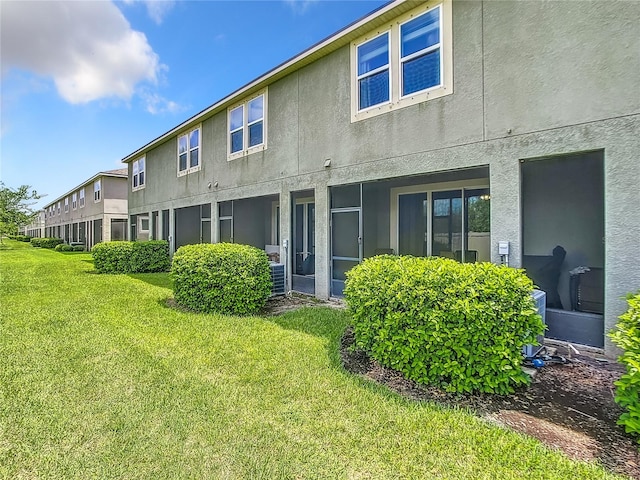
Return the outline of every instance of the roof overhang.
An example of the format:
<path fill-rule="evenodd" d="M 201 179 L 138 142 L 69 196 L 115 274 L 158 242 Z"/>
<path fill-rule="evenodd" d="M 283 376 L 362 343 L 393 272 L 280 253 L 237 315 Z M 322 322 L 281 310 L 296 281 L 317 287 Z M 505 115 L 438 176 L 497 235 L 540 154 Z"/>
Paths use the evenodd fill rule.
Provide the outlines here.
<path fill-rule="evenodd" d="M 173 136 L 196 125 L 218 113 L 244 97 L 265 88 L 270 84 L 339 49 L 365 34 L 424 2 L 407 0 L 394 0 L 351 24 L 269 71 L 183 122 L 122 159 L 122 163 L 128 163 L 145 154 L 152 149 L 168 140 Z"/>
<path fill-rule="evenodd" d="M 46 204 L 42 209 L 44 210 L 60 201 L 74 192 L 80 189 L 89 185 L 99 178 L 105 177 L 127 178 L 129 173 L 116 173 L 113 171 L 103 171 L 105 172 L 100 172 L 78 185 L 62 195 L 58 197 L 53 201 Z"/>

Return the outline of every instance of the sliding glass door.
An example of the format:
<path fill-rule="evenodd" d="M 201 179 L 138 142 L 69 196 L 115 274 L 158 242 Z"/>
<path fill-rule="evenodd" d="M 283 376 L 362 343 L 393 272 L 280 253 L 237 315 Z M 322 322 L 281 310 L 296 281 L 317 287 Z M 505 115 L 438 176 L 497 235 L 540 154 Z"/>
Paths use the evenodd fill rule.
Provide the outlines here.
<path fill-rule="evenodd" d="M 402 255 L 427 256 L 440 256 L 454 259 L 461 262 L 490 261 L 490 225 L 489 188 L 467 189 L 462 188 L 442 191 L 430 191 L 399 193 L 397 197 L 397 252 Z"/>

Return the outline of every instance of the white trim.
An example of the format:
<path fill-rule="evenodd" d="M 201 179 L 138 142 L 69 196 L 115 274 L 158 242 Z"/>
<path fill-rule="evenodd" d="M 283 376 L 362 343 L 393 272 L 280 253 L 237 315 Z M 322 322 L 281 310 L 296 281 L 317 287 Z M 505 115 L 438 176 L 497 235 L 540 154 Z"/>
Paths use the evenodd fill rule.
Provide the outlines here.
<path fill-rule="evenodd" d="M 393 84 L 392 65 L 392 43 L 391 38 L 392 34 L 391 29 L 388 29 L 363 41 L 355 46 L 355 70 L 354 72 L 356 76 L 356 97 L 357 106 L 360 112 L 374 108 L 389 105 L 392 101 Z M 358 54 L 358 49 L 362 46 L 377 39 L 383 35 L 387 35 L 387 52 L 388 60 L 386 65 L 370 71 L 364 74 L 358 74 L 359 59 Z M 384 71 L 388 71 L 388 79 L 389 83 L 388 88 L 388 100 L 372 105 L 363 109 L 359 109 L 360 101 L 360 81 L 373 76 Z"/>
<path fill-rule="evenodd" d="M 357 67 L 357 48 L 364 43 L 384 33 L 385 29 L 377 29 L 351 43 L 350 53 L 351 59 L 351 119 L 352 123 L 398 109 L 421 103 L 453 93 L 453 35 L 452 0 L 443 0 L 438 4 L 427 2 L 400 16 L 388 27 L 390 42 L 390 86 L 391 92 L 390 101 L 363 109 L 359 111 L 359 79 Z M 414 57 L 408 56 L 403 60 L 401 56 L 401 27 L 406 23 L 436 8 L 440 8 L 440 42 L 438 47 L 433 47 L 433 50 L 440 48 L 440 84 L 423 90 L 406 95 L 402 95 L 402 67 L 404 62 Z M 430 49 L 426 49 L 415 53 L 416 57 L 423 55 Z"/>
<path fill-rule="evenodd" d="M 150 219 L 149 215 L 137 215 L 137 230 L 136 234 L 138 235 L 139 234 L 144 233 L 148 234 L 150 230 Z M 146 220 L 148 228 L 143 230 L 142 225 L 142 224 L 145 219 Z"/>
<path fill-rule="evenodd" d="M 132 161 L 131 190 L 133 192 L 144 189 L 146 185 L 146 156 L 143 155 L 133 162 Z M 142 178 L 144 179 L 140 183 L 140 176 L 141 172 L 143 174 Z M 140 170 L 140 162 L 142 162 L 142 170 Z M 134 181 L 137 181 L 138 185 L 134 186 Z"/>
<path fill-rule="evenodd" d="M 102 187 L 101 183 L 101 179 L 97 179 L 93 184 L 93 193 L 94 203 L 98 203 L 100 202 L 102 197 L 101 193 Z"/>
<path fill-rule="evenodd" d="M 232 105 L 227 108 L 226 142 L 227 160 L 229 161 L 249 155 L 256 152 L 267 150 L 268 98 L 268 89 L 266 88 Z M 263 115 L 261 120 L 256 120 L 249 124 L 249 103 L 262 96 L 263 98 Z M 249 126 L 259 122 L 262 121 L 262 143 L 251 147 L 248 146 L 249 142 Z M 240 107 L 243 107 L 243 120 L 242 127 L 231 130 L 231 113 Z M 239 131 L 242 130 L 242 150 L 235 152 L 231 152 L 231 134 Z"/>
<path fill-rule="evenodd" d="M 201 169 L 202 161 L 202 124 L 199 124 L 180 133 L 176 137 L 176 161 L 177 177 L 179 177 L 199 171 Z M 198 163 L 196 166 L 190 167 L 191 153 L 197 147 L 192 147 L 190 143 L 192 133 L 198 130 Z M 186 137 L 186 167 L 184 170 L 180 170 L 180 137 Z M 145 176 L 145 185 L 146 183 L 146 174 Z M 145 163 L 145 170 L 146 168 L 146 161 Z"/>
<path fill-rule="evenodd" d="M 84 208 L 85 204 L 85 189 L 84 187 L 79 190 L 79 198 L 78 202 L 79 208 Z"/>
<path fill-rule="evenodd" d="M 367 24 L 404 4 L 406 0 L 395 0 L 364 17 L 280 65 L 242 87 L 165 133 L 123 158 L 122 162 L 127 163 L 138 156 L 147 152 L 158 145 L 166 141 L 176 134 L 192 125 L 205 119 L 216 113 L 234 100 L 245 96 L 254 89 L 259 88 L 271 79 L 289 70 L 296 68 L 296 64 L 301 64 L 306 59 L 327 50 L 334 44 L 341 46 L 340 40 L 363 28 Z M 337 47 L 327 53 L 337 50 Z"/>

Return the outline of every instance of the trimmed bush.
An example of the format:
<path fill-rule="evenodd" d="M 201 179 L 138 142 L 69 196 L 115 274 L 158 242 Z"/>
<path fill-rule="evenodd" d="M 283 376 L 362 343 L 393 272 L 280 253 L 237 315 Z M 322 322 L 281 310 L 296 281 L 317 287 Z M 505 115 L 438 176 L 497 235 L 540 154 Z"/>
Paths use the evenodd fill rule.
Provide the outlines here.
<path fill-rule="evenodd" d="M 84 245 L 75 245 L 72 247 L 74 252 L 84 252 L 85 248 Z"/>
<path fill-rule="evenodd" d="M 32 246 L 41 248 L 54 249 L 58 245 L 63 243 L 63 240 L 59 238 L 47 237 L 41 238 L 32 238 L 30 241 Z"/>
<path fill-rule="evenodd" d="M 265 252 L 252 246 L 226 243 L 208 244 L 188 245 L 180 247 L 173 257 L 171 273 L 174 283 L 174 294 L 176 302 L 183 307 L 202 312 L 215 312 L 227 314 L 245 315 L 255 313 L 264 306 L 271 292 L 272 285 L 268 258 Z"/>
<path fill-rule="evenodd" d="M 370 258 L 348 272 L 344 294 L 351 315 L 356 344 L 383 365 L 397 370 L 418 383 L 435 385 L 451 392 L 482 392 L 506 394 L 531 380 L 521 369 L 523 345 L 536 343 L 536 336 L 544 331 L 544 325 L 536 310 L 531 294 L 533 284 L 523 271 L 486 263 L 461 263 L 445 258 L 421 258 L 389 255 Z"/>
<path fill-rule="evenodd" d="M 613 342 L 625 352 L 619 357 L 619 361 L 626 366 L 626 371 L 616 383 L 616 392 L 615 401 L 627 411 L 619 417 L 618 424 L 623 425 L 626 432 L 636 436 L 637 442 L 640 443 L 640 291 L 634 295 L 628 294 L 629 309 L 622 315 L 615 329 L 609 335 Z"/>
<path fill-rule="evenodd" d="M 169 252 L 169 245 L 167 241 L 151 240 L 153 241 L 133 242 L 133 246 L 131 256 L 131 271 L 136 273 L 165 272 L 169 270 L 171 264 Z"/>
<path fill-rule="evenodd" d="M 25 235 L 17 235 L 12 237 L 14 238 L 12 239 L 23 242 L 30 242 L 30 241 L 32 237 Z"/>
<path fill-rule="evenodd" d="M 71 245 L 65 244 L 58 244 L 54 249 L 55 251 L 64 252 L 68 252 L 73 251 L 73 247 Z"/>
<path fill-rule="evenodd" d="M 91 251 L 94 261 L 94 266 L 99 273 L 143 273 L 167 271 L 170 265 L 169 249 L 167 241 L 132 242 L 128 241 L 114 241 L 96 244 Z"/>

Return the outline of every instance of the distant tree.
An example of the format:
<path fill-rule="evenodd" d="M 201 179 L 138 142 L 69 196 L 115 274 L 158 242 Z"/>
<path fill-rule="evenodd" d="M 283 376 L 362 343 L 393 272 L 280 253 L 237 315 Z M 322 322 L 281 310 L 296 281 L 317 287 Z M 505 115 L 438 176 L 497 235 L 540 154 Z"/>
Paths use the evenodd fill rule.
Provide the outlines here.
<path fill-rule="evenodd" d="M 469 231 L 478 232 L 490 232 L 490 202 L 482 198 L 474 198 L 469 202 L 468 209 Z"/>
<path fill-rule="evenodd" d="M 32 207 L 41 196 L 34 190 L 30 190 L 31 186 L 23 185 L 16 189 L 8 187 L 2 182 L 0 182 L 0 244 L 4 235 L 17 234 L 19 227 L 31 223 L 37 215 L 37 211 L 33 211 Z"/>

